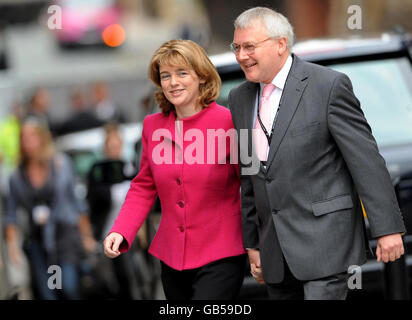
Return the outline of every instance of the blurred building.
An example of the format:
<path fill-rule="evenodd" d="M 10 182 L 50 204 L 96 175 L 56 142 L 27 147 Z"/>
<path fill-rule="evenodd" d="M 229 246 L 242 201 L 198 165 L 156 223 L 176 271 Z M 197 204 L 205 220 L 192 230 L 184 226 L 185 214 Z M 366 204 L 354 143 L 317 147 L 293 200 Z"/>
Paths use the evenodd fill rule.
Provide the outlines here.
<path fill-rule="evenodd" d="M 54 103 L 50 111 L 52 118 L 60 122 L 71 115 L 69 95 L 70 89 L 74 86 L 82 86 L 86 88 L 93 82 L 102 80 L 109 83 L 115 100 L 121 105 L 131 121 L 140 121 L 145 114 L 139 103 L 149 92 L 150 82 L 146 73 L 153 52 L 164 42 L 174 38 L 192 39 L 202 45 L 210 55 L 227 51 L 233 39 L 233 22 L 239 14 L 250 7 L 259 6 L 272 7 L 288 17 L 294 27 L 297 41 L 313 38 L 328 37 L 342 37 L 375 35 L 384 31 L 391 31 L 399 24 L 407 31 L 412 31 L 412 1 L 408 0 L 215 0 L 115 0 L 121 11 L 121 23 L 126 33 L 126 39 L 121 47 L 111 50 L 81 50 L 63 51 L 58 49 L 56 37 L 47 26 L 49 0 L 0 0 L 0 91 L 11 86 L 2 79 L 6 71 L 16 90 L 24 93 L 35 86 L 42 86 L 49 89 Z M 362 28 L 358 30 L 349 30 L 347 22 L 350 16 L 347 9 L 352 5 L 358 5 L 362 10 Z M 4 105 L 4 99 L 0 97 L 0 105 Z"/>
<path fill-rule="evenodd" d="M 203 0 L 209 17 L 212 32 L 211 47 L 214 53 L 225 51 L 233 39 L 233 22 L 240 13 L 249 8 L 257 6 L 268 6 L 287 16 L 294 28 L 297 42 L 311 38 L 365 36 L 373 36 L 385 32 L 393 31 L 399 25 L 407 32 L 412 32 L 412 1 L 407 0 L 286 0 Z M 362 25 L 360 30 L 349 28 L 347 23 L 351 15 L 347 9 L 354 4 L 361 8 Z"/>
<path fill-rule="evenodd" d="M 356 35 L 360 36 L 375 35 L 385 32 L 389 32 L 394 30 L 398 26 L 402 28 L 408 33 L 412 33 L 412 1 L 408 0 L 347 0 L 335 1 L 327 0 L 330 4 L 329 34 L 332 36 L 349 36 Z M 347 10 L 350 5 L 358 5 L 362 10 L 362 30 L 350 30 L 346 24 L 348 15 Z"/>
<path fill-rule="evenodd" d="M 0 0 L 0 23 L 6 22 L 9 24 L 14 24 L 25 23 L 34 20 L 38 17 L 39 13 L 49 1 L 45 0 Z"/>

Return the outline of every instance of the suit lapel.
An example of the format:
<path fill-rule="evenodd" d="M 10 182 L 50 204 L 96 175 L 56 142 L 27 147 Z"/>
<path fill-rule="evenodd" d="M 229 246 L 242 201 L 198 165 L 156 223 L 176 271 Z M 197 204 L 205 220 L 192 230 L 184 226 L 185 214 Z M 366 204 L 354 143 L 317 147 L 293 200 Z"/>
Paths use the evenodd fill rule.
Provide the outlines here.
<path fill-rule="evenodd" d="M 244 97 L 242 97 L 241 101 L 244 101 L 244 107 L 245 105 L 244 112 L 244 128 L 249 129 L 253 129 L 254 123 L 254 115 L 256 100 L 256 96 L 258 92 L 259 84 L 257 83 L 248 82 L 247 89 L 248 89 Z"/>
<path fill-rule="evenodd" d="M 259 87 L 259 83 L 247 82 L 247 91 L 244 91 L 244 95 L 240 98 L 240 102 L 243 107 L 242 113 L 243 115 L 242 119 L 243 123 L 241 129 L 247 129 L 248 137 L 248 146 L 249 154 L 252 154 L 253 151 L 252 146 L 252 131 L 254 124 L 254 115 L 256 100 L 256 96 Z"/>
<path fill-rule="evenodd" d="M 285 135 L 292 119 L 295 113 L 307 84 L 308 77 L 303 70 L 303 62 L 293 54 L 293 63 L 288 77 L 284 87 L 282 99 L 277 120 L 275 126 L 274 134 L 270 145 L 270 149 L 268 157 L 268 170 L 269 170 L 274 158 Z"/>

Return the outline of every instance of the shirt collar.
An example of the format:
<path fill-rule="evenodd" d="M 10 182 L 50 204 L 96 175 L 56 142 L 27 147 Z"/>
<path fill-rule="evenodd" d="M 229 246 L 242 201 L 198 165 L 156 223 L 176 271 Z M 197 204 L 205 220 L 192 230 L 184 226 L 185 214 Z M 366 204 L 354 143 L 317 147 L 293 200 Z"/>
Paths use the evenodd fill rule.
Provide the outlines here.
<path fill-rule="evenodd" d="M 291 55 L 289 55 L 285 63 L 281 69 L 272 81 L 271 83 L 275 85 L 279 89 L 283 90 L 288 75 L 291 68 L 293 59 Z M 265 85 L 264 83 L 260 83 L 261 91 L 262 92 L 263 92 L 263 88 Z"/>

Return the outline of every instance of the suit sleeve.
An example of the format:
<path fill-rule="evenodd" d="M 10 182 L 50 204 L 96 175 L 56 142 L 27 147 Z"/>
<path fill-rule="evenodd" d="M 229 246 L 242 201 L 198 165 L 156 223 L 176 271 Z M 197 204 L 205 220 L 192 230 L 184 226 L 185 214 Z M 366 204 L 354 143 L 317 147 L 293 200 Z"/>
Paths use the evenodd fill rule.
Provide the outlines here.
<path fill-rule="evenodd" d="M 241 192 L 242 226 L 242 230 L 243 242 L 244 248 L 251 249 L 259 249 L 259 242 L 258 231 L 256 222 L 257 220 L 253 186 L 251 180 L 250 175 L 242 175 L 241 172 L 243 164 L 241 162 L 241 158 L 239 153 L 238 157 L 239 161 L 239 166 L 241 182 Z M 240 137 L 239 128 L 237 124 L 237 120 L 239 117 L 238 113 L 241 110 L 236 110 L 233 94 L 233 89 L 229 95 L 229 100 L 228 105 L 232 115 L 234 126 L 238 133 L 238 137 Z M 238 141 L 238 151 L 242 152 L 240 143 Z"/>
<path fill-rule="evenodd" d="M 351 82 L 345 74 L 340 74 L 335 80 L 331 91 L 328 106 L 328 123 L 329 129 L 341 153 L 350 172 L 356 188 L 364 206 L 369 222 L 372 237 L 376 238 L 385 235 L 405 232 L 405 228 L 389 173 L 388 173 L 384 159 L 380 154 L 374 137 L 361 109 L 359 101 L 354 95 Z"/>
<path fill-rule="evenodd" d="M 137 233 L 151 209 L 157 196 L 157 192 L 149 163 L 148 146 L 148 141 L 147 132 L 144 125 L 142 137 L 143 147 L 139 173 L 132 181 L 124 202 L 112 228 L 109 233 L 116 232 L 122 235 L 125 238 L 120 247 L 120 252 L 125 252 L 130 249 L 130 247 Z"/>

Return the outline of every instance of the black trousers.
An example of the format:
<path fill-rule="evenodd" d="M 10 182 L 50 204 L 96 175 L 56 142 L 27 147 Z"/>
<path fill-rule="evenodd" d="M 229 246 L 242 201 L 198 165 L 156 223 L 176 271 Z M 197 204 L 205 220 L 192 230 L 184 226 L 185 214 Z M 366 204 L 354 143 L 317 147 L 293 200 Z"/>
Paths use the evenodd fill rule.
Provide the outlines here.
<path fill-rule="evenodd" d="M 284 266 L 284 278 L 282 282 L 278 284 L 266 284 L 267 291 L 270 299 L 273 300 L 345 300 L 347 295 L 348 289 L 347 281 L 348 279 L 348 273 L 346 272 L 330 276 L 324 278 L 307 281 L 302 281 L 295 278 L 286 262 L 286 260 L 283 256 Z"/>
<path fill-rule="evenodd" d="M 218 260 L 210 263 L 199 268 L 179 271 L 169 267 L 165 263 L 161 262 L 161 278 L 165 295 L 167 300 L 222 300 L 235 299 L 239 293 L 245 275 L 246 261 L 246 255 L 239 255 Z"/>

